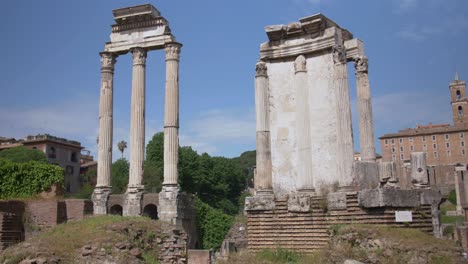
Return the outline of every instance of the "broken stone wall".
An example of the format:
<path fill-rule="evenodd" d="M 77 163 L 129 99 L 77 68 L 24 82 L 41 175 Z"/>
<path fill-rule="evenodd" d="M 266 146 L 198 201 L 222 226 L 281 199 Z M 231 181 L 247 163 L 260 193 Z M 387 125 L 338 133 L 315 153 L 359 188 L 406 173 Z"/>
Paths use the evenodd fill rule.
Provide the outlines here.
<path fill-rule="evenodd" d="M 296 204 L 290 199 L 286 196 L 275 198 L 275 208 L 270 210 L 262 210 L 248 211 L 248 247 L 250 252 L 256 252 L 266 249 L 274 249 L 280 247 L 301 252 L 311 252 L 325 247 L 330 240 L 330 233 L 334 225 L 357 224 L 383 225 L 406 228 L 414 228 L 429 233 L 434 231 L 431 205 L 426 204 L 415 207 L 379 207 L 367 209 L 360 207 L 357 193 L 352 191 L 347 193 L 339 193 L 338 196 L 343 195 L 345 197 L 330 197 L 330 202 L 318 196 L 307 199 L 295 199 Z M 395 222 L 395 211 L 412 211 L 412 222 Z"/>

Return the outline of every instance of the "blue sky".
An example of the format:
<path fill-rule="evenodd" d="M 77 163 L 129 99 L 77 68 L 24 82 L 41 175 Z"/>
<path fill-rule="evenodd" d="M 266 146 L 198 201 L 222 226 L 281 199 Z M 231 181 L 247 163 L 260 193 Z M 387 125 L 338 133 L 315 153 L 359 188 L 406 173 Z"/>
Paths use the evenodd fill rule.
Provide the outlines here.
<path fill-rule="evenodd" d="M 461 79 L 468 79 L 468 13 L 468 0 L 360 0 L 356 1 L 310 0 L 253 0 L 223 1 L 215 0 L 193 1 L 166 0 L 162 1 L 150 1 L 170 23 L 173 34 L 183 44 L 180 69 L 180 140 L 182 145 L 191 145 L 199 152 L 232 157 L 255 147 L 254 83 L 254 67 L 259 55 L 259 45 L 267 39 L 263 27 L 274 24 L 286 24 L 316 13 L 324 14 L 365 42 L 367 55 L 370 61 L 370 78 L 373 101 L 376 137 L 421 123 L 451 123 L 448 85 L 457 69 Z M 0 136 L 21 138 L 29 134 L 46 133 L 79 141 L 96 155 L 100 75 L 100 62 L 98 53 L 103 50 L 105 42 L 109 40 L 110 26 L 113 22 L 112 9 L 146 3 L 142 1 L 106 0 L 61 1 L 57 0 L 11 0 L 2 2 L 2 14 L 0 21 L 2 59 L 0 65 Z M 147 61 L 147 139 L 163 128 L 165 66 L 163 50 L 149 53 Z M 114 82 L 114 143 L 120 140 L 129 141 L 131 78 L 131 55 L 118 57 Z M 350 65 L 350 86 L 355 117 L 355 87 L 354 74 Z M 353 123 L 357 137 L 357 119 Z M 121 157 L 116 149 L 114 158 Z"/>

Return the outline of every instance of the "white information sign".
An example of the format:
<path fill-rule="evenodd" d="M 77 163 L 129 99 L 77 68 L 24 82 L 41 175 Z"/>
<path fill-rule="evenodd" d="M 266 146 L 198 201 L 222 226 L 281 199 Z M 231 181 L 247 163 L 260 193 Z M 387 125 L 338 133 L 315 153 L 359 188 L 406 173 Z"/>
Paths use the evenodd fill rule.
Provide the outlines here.
<path fill-rule="evenodd" d="M 395 216 L 396 222 L 411 222 L 413 221 L 412 216 L 412 211 L 395 211 Z"/>

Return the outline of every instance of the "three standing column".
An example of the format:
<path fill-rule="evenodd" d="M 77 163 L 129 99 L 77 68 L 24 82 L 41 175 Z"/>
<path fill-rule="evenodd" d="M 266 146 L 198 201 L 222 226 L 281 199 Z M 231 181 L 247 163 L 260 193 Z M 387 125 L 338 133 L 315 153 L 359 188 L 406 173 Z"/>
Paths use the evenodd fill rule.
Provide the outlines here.
<path fill-rule="evenodd" d="M 354 59 L 355 67 L 357 91 L 357 98 L 359 121 L 359 133 L 360 139 L 361 159 L 364 161 L 375 161 L 376 159 L 374 136 L 373 117 L 369 82 L 368 75 L 368 57 L 360 56 Z"/>
<path fill-rule="evenodd" d="M 124 202 L 123 215 L 128 216 L 135 216 L 141 214 L 141 200 L 144 187 L 142 184 L 144 158 L 145 138 L 145 74 L 147 51 L 142 48 L 133 48 L 131 52 L 133 60 L 132 81 L 131 115 L 130 136 L 130 161 L 129 182 Z"/>
<path fill-rule="evenodd" d="M 352 186 L 352 174 L 354 151 L 351 112 L 348 78 L 346 59 L 346 50 L 341 44 L 333 47 L 332 52 L 335 70 L 334 87 L 336 95 L 337 107 L 337 146 L 340 148 L 337 152 L 337 170 L 339 177 L 339 185 L 341 189 L 345 190 Z"/>
<path fill-rule="evenodd" d="M 307 64 L 306 59 L 303 55 L 299 55 L 294 62 L 295 74 L 294 82 L 297 93 L 297 133 L 298 165 L 298 169 L 297 190 L 305 192 L 315 192 L 312 174 L 312 147 L 311 142 L 309 100 L 309 89 L 307 86 Z"/>
<path fill-rule="evenodd" d="M 266 63 L 260 60 L 256 65 L 255 87 L 256 123 L 256 170 L 254 183 L 257 194 L 272 194 L 272 167 L 271 154 L 269 108 L 269 91 L 267 69 Z"/>
<path fill-rule="evenodd" d="M 164 180 L 163 185 L 168 186 L 177 186 L 178 182 L 178 152 L 179 142 L 178 138 L 179 120 L 179 61 L 182 44 L 174 42 L 166 44 L 165 50 L 166 54 L 166 80 L 165 103 L 164 139 Z"/>
<path fill-rule="evenodd" d="M 101 81 L 100 96 L 99 119 L 98 153 L 97 174 L 97 183 L 92 195 L 94 214 L 99 215 L 103 215 L 107 214 L 107 201 L 111 191 L 110 181 L 111 177 L 112 155 L 113 122 L 113 84 L 114 68 L 116 55 L 108 52 L 101 52 Z"/>

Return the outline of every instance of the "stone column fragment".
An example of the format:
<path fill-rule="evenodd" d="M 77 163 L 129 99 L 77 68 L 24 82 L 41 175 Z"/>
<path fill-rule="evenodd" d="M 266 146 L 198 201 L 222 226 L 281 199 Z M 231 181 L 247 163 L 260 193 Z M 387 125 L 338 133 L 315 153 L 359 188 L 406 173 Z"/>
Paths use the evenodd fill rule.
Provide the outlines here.
<path fill-rule="evenodd" d="M 352 184 L 352 171 L 354 156 L 354 150 L 351 113 L 349 88 L 345 48 L 341 45 L 335 45 L 332 50 L 333 55 L 335 76 L 334 77 L 334 87 L 336 95 L 337 107 L 337 143 L 339 149 L 337 153 L 337 167 L 340 189 L 344 190 L 350 188 Z"/>
<path fill-rule="evenodd" d="M 141 198 L 144 187 L 142 183 L 144 155 L 145 139 L 145 68 L 147 53 L 145 49 L 141 48 L 133 48 L 131 51 L 133 61 L 132 80 L 131 114 L 130 135 L 130 161 L 129 182 L 124 202 L 123 215 L 128 216 L 135 216 L 141 214 Z"/>
<path fill-rule="evenodd" d="M 464 169 L 465 170 L 464 166 L 455 166 L 455 171 L 454 175 L 455 179 L 455 187 L 457 203 L 456 208 L 457 215 L 463 215 L 463 208 L 462 203 L 463 205 L 465 197 L 464 178 L 462 173 Z"/>
<path fill-rule="evenodd" d="M 392 161 L 390 162 L 383 162 L 379 164 L 379 173 L 381 185 L 385 187 L 393 187 L 393 188 L 397 187 L 398 180 L 397 173 L 396 163 Z"/>
<path fill-rule="evenodd" d="M 410 154 L 411 170 L 411 179 L 414 186 L 418 188 L 424 187 L 429 185 L 429 179 L 427 171 L 427 157 L 425 152 L 414 152 Z"/>
<path fill-rule="evenodd" d="M 367 57 L 361 56 L 354 59 L 355 67 L 357 91 L 357 99 L 359 122 L 359 131 L 360 141 L 361 157 L 363 161 L 375 161 L 376 159 L 374 135 L 373 118 L 371 99 L 369 82 L 368 75 L 368 61 Z"/>
<path fill-rule="evenodd" d="M 272 172 L 271 149 L 269 115 L 269 91 L 268 82 L 267 67 L 265 62 L 259 61 L 256 65 L 255 88 L 256 121 L 256 172 L 254 182 L 257 194 L 265 193 L 270 194 L 272 193 Z"/>
<path fill-rule="evenodd" d="M 167 44 L 165 49 L 166 53 L 166 81 L 165 104 L 164 142 L 164 180 L 163 185 L 177 185 L 178 181 L 178 150 L 179 142 L 178 138 L 179 120 L 179 58 L 182 45 L 179 43 L 172 42 Z"/>
<path fill-rule="evenodd" d="M 307 87 L 307 64 L 306 59 L 303 55 L 299 55 L 294 62 L 295 74 L 294 83 L 295 85 L 297 105 L 296 117 L 297 123 L 297 143 L 298 165 L 298 178 L 296 182 L 298 191 L 311 192 L 315 192 L 312 174 L 312 159 L 310 123 L 309 98 L 309 87 Z"/>
<path fill-rule="evenodd" d="M 110 183 L 111 177 L 112 154 L 113 124 L 113 84 L 114 68 L 116 55 L 108 52 L 101 52 L 101 83 L 100 94 L 99 117 L 98 155 L 97 174 L 97 182 L 92 197 L 94 208 L 94 214 L 99 215 L 107 214 L 107 202 L 111 189 Z"/>

